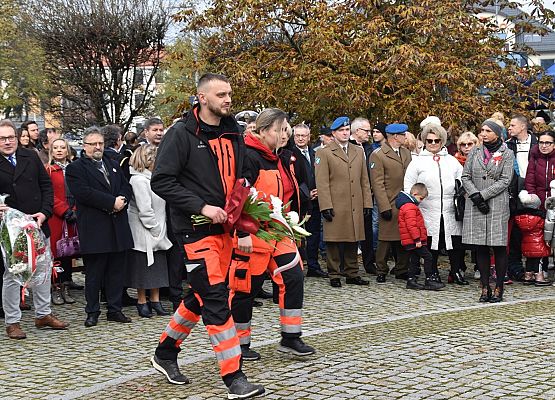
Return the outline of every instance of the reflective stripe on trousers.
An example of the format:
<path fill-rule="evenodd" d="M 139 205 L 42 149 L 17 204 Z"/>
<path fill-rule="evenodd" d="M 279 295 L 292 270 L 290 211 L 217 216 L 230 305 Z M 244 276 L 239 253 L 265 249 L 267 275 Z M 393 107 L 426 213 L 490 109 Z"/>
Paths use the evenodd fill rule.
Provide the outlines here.
<path fill-rule="evenodd" d="M 185 338 L 189 335 L 191 331 L 200 319 L 200 316 L 187 309 L 182 301 L 181 303 L 163 332 L 160 338 L 160 342 L 163 342 L 166 337 L 170 337 L 176 341 L 176 347 L 178 347 Z"/>
<path fill-rule="evenodd" d="M 241 351 L 238 335 L 232 318 L 231 316 L 224 325 L 206 325 L 206 328 L 220 367 L 220 372 L 221 376 L 236 372 L 240 369 Z"/>
<path fill-rule="evenodd" d="M 301 333 L 302 317 L 302 309 L 286 309 L 280 308 L 280 320 L 282 332 L 289 333 Z"/>
<path fill-rule="evenodd" d="M 235 326 L 239 337 L 240 345 L 249 345 L 251 340 L 251 321 L 244 323 L 239 323 L 235 322 Z"/>

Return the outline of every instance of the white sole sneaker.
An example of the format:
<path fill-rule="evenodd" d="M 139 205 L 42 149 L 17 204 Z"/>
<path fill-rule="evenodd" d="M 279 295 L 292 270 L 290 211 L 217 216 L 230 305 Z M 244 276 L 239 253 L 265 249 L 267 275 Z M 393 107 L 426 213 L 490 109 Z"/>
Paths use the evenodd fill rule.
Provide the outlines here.
<path fill-rule="evenodd" d="M 150 360 L 151 364 L 155 369 L 163 374 L 166 378 L 168 382 L 177 385 L 183 385 L 188 383 L 190 382 L 183 382 L 172 380 L 166 371 L 166 370 L 155 361 L 154 356 L 152 356 Z"/>
<path fill-rule="evenodd" d="M 252 391 L 246 394 L 241 395 L 237 394 L 228 393 L 227 397 L 229 400 L 238 399 L 245 399 L 250 398 L 261 395 L 265 393 L 265 388 L 260 388 L 262 389 L 257 389 Z"/>

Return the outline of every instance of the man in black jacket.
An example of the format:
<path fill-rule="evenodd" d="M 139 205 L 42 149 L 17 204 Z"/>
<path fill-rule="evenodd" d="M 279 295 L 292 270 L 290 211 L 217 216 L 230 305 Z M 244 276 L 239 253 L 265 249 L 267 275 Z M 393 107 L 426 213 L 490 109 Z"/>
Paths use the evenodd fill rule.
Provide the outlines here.
<path fill-rule="evenodd" d="M 17 147 L 16 127 L 10 120 L 2 120 L 0 124 L 0 193 L 8 194 L 5 205 L 0 205 L 0 214 L 10 207 L 31 215 L 36 219 L 38 225 L 48 238 L 50 232 L 48 228 L 47 218 L 52 215 L 53 203 L 53 188 L 49 177 L 35 151 Z M 2 301 L 5 314 L 6 332 L 11 339 L 23 339 L 27 337 L 20 327 L 21 312 L 19 307 L 20 301 L 20 286 L 4 266 L 3 260 L 0 255 L 0 271 L 3 272 Z M 36 315 L 35 324 L 38 328 L 49 327 L 55 329 L 66 329 L 69 324 L 61 321 L 52 315 L 50 307 L 50 278 L 44 283 L 33 288 L 33 300 Z"/>
<path fill-rule="evenodd" d="M 318 260 L 318 252 L 320 240 L 321 224 L 321 216 L 318 204 L 318 199 L 316 187 L 314 167 L 315 151 L 309 146 L 310 140 L 310 128 L 304 124 L 298 124 L 293 129 L 293 137 L 296 149 L 295 156 L 302 161 L 305 167 L 307 179 L 306 185 L 308 190 L 311 204 L 311 208 L 309 211 L 310 217 L 306 223 L 306 229 L 312 234 L 306 240 L 307 272 L 307 277 L 328 277 L 327 273 L 321 269 Z"/>
<path fill-rule="evenodd" d="M 122 302 L 123 281 L 125 270 L 125 252 L 133 247 L 133 240 L 127 217 L 127 204 L 132 195 L 132 188 L 125 178 L 117 162 L 104 155 L 104 136 L 98 127 L 90 127 L 85 132 L 83 139 L 84 155 L 76 161 L 70 163 L 66 169 L 66 178 L 67 184 L 76 201 L 77 207 L 77 220 L 80 249 L 86 270 L 85 292 L 87 317 L 84 326 L 91 327 L 97 324 L 100 313 L 99 292 L 102 285 L 104 285 L 108 311 L 107 320 L 124 323 L 132 321 L 122 313 Z"/>
<path fill-rule="evenodd" d="M 164 374 L 169 382 L 175 384 L 185 384 L 190 382 L 178 369 L 177 358 L 181 344 L 202 316 L 220 367 L 220 374 L 229 391 L 228 398 L 249 398 L 264 393 L 263 386 L 250 384 L 241 370 L 241 348 L 228 303 L 229 294 L 226 279 L 231 259 L 233 245 L 230 235 L 225 233 L 222 225 L 227 219 L 225 205 L 237 178 L 241 177 L 244 144 L 237 125 L 231 113 L 231 87 L 225 75 L 205 74 L 200 79 L 198 85 L 198 104 L 170 128 L 160 145 L 151 183 L 152 189 L 169 204 L 173 230 L 185 253 L 187 275 L 191 286 L 163 333 L 151 362 L 155 369 Z M 192 215 L 202 215 L 211 219 L 212 223 L 193 227 Z"/>

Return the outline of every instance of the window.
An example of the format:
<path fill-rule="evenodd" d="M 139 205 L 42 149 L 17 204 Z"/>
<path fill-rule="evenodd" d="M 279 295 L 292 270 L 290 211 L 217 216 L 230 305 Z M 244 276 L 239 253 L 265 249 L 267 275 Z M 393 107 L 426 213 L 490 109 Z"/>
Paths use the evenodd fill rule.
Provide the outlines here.
<path fill-rule="evenodd" d="M 537 34 L 524 34 L 523 39 L 525 43 L 540 43 L 541 41 L 541 35 Z"/>
<path fill-rule="evenodd" d="M 137 68 L 139 69 L 136 69 L 134 77 L 134 87 L 139 86 L 144 84 L 144 73 L 143 69 Z"/>

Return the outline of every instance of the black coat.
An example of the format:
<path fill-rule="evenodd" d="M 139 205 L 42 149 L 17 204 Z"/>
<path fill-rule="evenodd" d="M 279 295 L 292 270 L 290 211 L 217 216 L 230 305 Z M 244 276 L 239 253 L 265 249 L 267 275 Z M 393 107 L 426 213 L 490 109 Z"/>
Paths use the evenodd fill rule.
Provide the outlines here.
<path fill-rule="evenodd" d="M 10 194 L 6 200 L 6 204 L 27 214 L 43 213 L 47 218 L 52 215 L 53 205 L 53 188 L 50 178 L 38 156 L 36 151 L 23 148 L 18 148 L 15 154 L 17 163 L 15 169 L 12 165 L 4 156 L 0 156 L 0 194 Z M 42 224 L 42 230 L 48 237 L 50 232 L 47 222 Z"/>
<path fill-rule="evenodd" d="M 77 222 L 81 253 L 88 254 L 118 252 L 133 248 L 133 241 L 131 231 L 128 223 L 127 208 L 119 212 L 113 212 L 113 206 L 117 196 L 124 196 L 129 200 L 132 195 L 132 188 L 125 178 L 118 164 L 107 157 L 103 157 L 103 161 L 109 176 L 110 186 L 105 180 L 102 173 L 95 166 L 90 158 L 83 157 L 69 164 L 66 170 L 66 179 L 68 186 L 76 201 L 77 209 Z"/>

